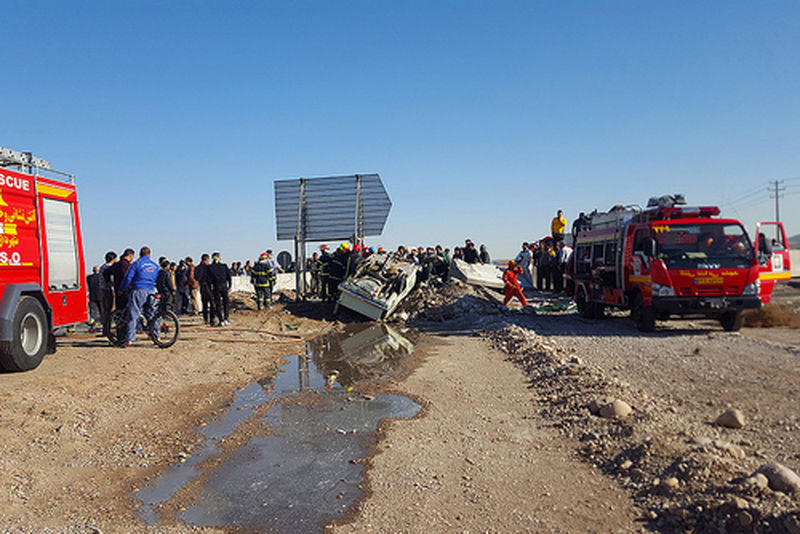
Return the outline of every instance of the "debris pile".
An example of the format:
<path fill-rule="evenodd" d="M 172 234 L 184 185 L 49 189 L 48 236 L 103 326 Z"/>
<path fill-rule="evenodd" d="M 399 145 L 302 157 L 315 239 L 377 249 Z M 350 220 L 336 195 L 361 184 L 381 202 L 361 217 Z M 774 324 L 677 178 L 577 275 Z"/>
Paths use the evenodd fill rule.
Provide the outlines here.
<path fill-rule="evenodd" d="M 410 321 L 416 320 L 441 322 L 469 315 L 484 316 L 495 316 L 501 313 L 502 306 L 489 290 L 467 284 L 455 279 L 451 279 L 444 283 L 439 282 L 422 285 L 413 292 L 403 301 L 395 314 L 395 319 Z"/>
<path fill-rule="evenodd" d="M 507 325 L 485 333 L 493 346 L 509 355 L 508 359 L 523 369 L 529 378 L 542 414 L 561 432 L 580 442 L 579 450 L 583 457 L 617 480 L 620 485 L 630 491 L 650 527 L 660 531 L 800 533 L 800 477 L 789 467 L 777 463 L 767 464 L 754 444 L 734 436 L 744 424 L 745 418 L 739 410 L 731 409 L 713 425 L 713 415 L 703 428 L 713 437 L 693 435 L 685 430 L 688 426 L 677 408 L 658 403 L 616 379 L 607 377 L 600 368 L 582 360 L 571 348 L 561 347 L 556 341 L 516 325 Z"/>

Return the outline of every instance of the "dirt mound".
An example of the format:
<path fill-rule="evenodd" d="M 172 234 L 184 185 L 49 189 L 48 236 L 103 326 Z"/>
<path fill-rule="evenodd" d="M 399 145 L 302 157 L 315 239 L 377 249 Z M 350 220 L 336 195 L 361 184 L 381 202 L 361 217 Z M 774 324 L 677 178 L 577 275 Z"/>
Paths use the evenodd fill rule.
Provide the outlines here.
<path fill-rule="evenodd" d="M 584 362 L 570 349 L 565 349 L 532 331 L 512 324 L 486 334 L 492 344 L 509 355 L 509 359 L 522 368 L 530 379 L 531 390 L 542 407 L 541 412 L 560 431 L 579 442 L 580 454 L 629 491 L 643 512 L 643 520 L 659 531 L 729 532 L 800 532 L 800 498 L 772 489 L 758 477 L 750 476 L 766 461 L 747 443 L 733 443 L 684 431 L 688 427 L 677 409 L 657 409 L 643 391 L 634 391 L 615 378 L 606 376 L 599 367 Z"/>
<path fill-rule="evenodd" d="M 764 328 L 784 326 L 794 328 L 800 328 L 800 311 L 787 305 L 770 303 L 758 310 L 753 310 L 745 313 L 744 322 L 745 326 L 752 327 L 762 327 Z"/>

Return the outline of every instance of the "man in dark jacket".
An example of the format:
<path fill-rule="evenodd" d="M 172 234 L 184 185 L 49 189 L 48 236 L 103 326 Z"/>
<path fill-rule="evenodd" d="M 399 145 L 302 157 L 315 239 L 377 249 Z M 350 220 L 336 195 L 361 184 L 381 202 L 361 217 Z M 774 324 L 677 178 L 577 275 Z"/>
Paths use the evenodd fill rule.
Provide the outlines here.
<path fill-rule="evenodd" d="M 113 308 L 114 298 L 114 292 L 113 288 L 106 279 L 105 272 L 117 263 L 117 254 L 113 251 L 108 251 L 105 256 L 105 263 L 100 267 L 99 271 L 102 281 L 102 287 L 101 292 L 102 296 L 101 305 L 101 320 L 103 328 L 103 335 L 108 336 L 110 329 L 110 325 L 111 313 Z"/>
<path fill-rule="evenodd" d="M 218 319 L 218 326 L 225 326 L 229 325 L 228 319 L 229 315 L 229 292 L 232 282 L 231 272 L 227 265 L 222 262 L 219 251 L 212 254 L 212 262 L 208 268 L 216 315 Z"/>
<path fill-rule="evenodd" d="M 128 301 L 128 296 L 121 291 L 122 283 L 133 260 L 135 254 L 133 249 L 127 248 L 123 253 L 120 260 L 104 271 L 104 277 L 107 283 L 113 290 L 115 301 L 114 309 L 118 310 L 123 310 L 127 307 Z"/>
<path fill-rule="evenodd" d="M 175 293 L 175 289 L 172 283 L 172 276 L 169 270 L 170 261 L 165 259 L 161 262 L 156 281 L 156 289 L 166 305 L 172 305 Z"/>
<path fill-rule="evenodd" d="M 202 254 L 201 259 L 201 263 L 195 268 L 195 277 L 199 285 L 200 293 L 202 301 L 203 316 L 205 324 L 211 325 L 216 314 L 213 293 L 212 282 L 209 269 L 210 267 L 210 256 L 207 254 Z"/>
<path fill-rule="evenodd" d="M 484 264 L 490 264 L 491 260 L 490 255 L 487 248 L 485 244 L 481 244 L 480 247 L 479 258 L 481 263 Z"/>
<path fill-rule="evenodd" d="M 319 296 L 322 301 L 328 301 L 328 296 L 330 273 L 330 263 L 332 259 L 330 254 L 328 245 L 324 244 L 320 246 L 320 255 L 317 260 L 319 283 Z"/>
<path fill-rule="evenodd" d="M 96 329 L 98 320 L 102 320 L 102 307 L 104 283 L 104 279 L 99 272 L 99 266 L 94 266 L 92 275 L 87 276 L 87 285 L 89 296 L 89 332 L 93 334 Z"/>
<path fill-rule="evenodd" d="M 467 263 L 474 264 L 479 263 L 479 255 L 477 251 L 473 242 L 468 241 L 466 247 L 463 252 L 464 256 L 464 261 Z"/>
<path fill-rule="evenodd" d="M 174 274 L 175 278 L 176 304 L 176 311 L 181 314 L 185 314 L 188 312 L 190 300 L 190 295 L 188 285 L 188 276 L 189 270 L 185 260 L 180 260 Z"/>
<path fill-rule="evenodd" d="M 553 280 L 553 270 L 557 264 L 557 260 L 553 246 L 553 240 L 548 240 L 544 242 L 544 247 L 539 258 L 537 265 L 537 288 L 541 291 L 550 291 Z"/>

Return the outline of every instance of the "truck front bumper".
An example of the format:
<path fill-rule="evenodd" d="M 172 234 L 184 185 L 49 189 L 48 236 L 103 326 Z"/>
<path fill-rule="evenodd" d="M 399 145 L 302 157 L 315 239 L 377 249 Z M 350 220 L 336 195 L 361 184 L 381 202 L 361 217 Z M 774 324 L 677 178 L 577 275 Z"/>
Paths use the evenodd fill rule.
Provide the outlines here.
<path fill-rule="evenodd" d="M 749 309 L 759 309 L 762 305 L 760 298 L 756 296 L 709 296 L 707 297 L 662 297 L 653 299 L 653 309 L 659 314 L 679 315 L 684 314 L 716 315 L 728 311 L 739 311 Z"/>

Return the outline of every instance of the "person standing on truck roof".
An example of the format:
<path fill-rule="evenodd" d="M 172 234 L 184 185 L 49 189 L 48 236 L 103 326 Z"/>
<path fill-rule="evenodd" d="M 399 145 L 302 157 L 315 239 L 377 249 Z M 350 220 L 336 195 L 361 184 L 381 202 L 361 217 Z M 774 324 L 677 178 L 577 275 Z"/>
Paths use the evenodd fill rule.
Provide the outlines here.
<path fill-rule="evenodd" d="M 229 293 L 232 282 L 231 272 L 227 265 L 222 262 L 219 251 L 212 254 L 212 262 L 208 269 L 213 295 L 215 310 L 218 321 L 218 326 L 228 326 L 229 310 Z"/>
<path fill-rule="evenodd" d="M 573 246 L 577 239 L 577 235 L 588 227 L 588 220 L 584 212 L 580 212 L 579 217 L 574 220 L 571 233 L 572 235 L 572 240 Z"/>
<path fill-rule="evenodd" d="M 102 321 L 102 307 L 104 280 L 99 271 L 99 266 L 95 265 L 92 269 L 92 274 L 87 277 L 87 286 L 89 295 L 89 332 L 94 333 L 97 326 L 97 321 Z"/>
<path fill-rule="evenodd" d="M 108 251 L 105 256 L 105 262 L 100 268 L 99 272 L 102 279 L 101 319 L 103 330 L 103 335 L 107 337 L 110 329 L 111 313 L 113 308 L 114 298 L 114 293 L 113 288 L 108 281 L 105 272 L 117 262 L 117 254 L 113 251 Z"/>
<path fill-rule="evenodd" d="M 551 222 L 551 232 L 554 242 L 564 241 L 564 234 L 567 223 L 566 219 L 563 215 L 563 210 L 558 210 L 556 217 L 553 218 Z"/>
<path fill-rule="evenodd" d="M 213 294 L 212 283 L 209 270 L 210 264 L 210 256 L 205 252 L 201 257 L 201 263 L 195 268 L 195 277 L 198 283 L 200 293 L 202 300 L 202 312 L 205 325 L 211 325 L 215 316 L 215 304 Z"/>
<path fill-rule="evenodd" d="M 140 249 L 140 256 L 138 260 L 131 264 L 120 287 L 120 291 L 124 292 L 130 289 L 127 311 L 127 325 L 126 329 L 127 339 L 121 342 L 120 346 L 125 347 L 130 346 L 135 339 L 138 319 L 143 314 L 148 318 L 152 317 L 154 313 L 153 301 L 151 297 L 154 293 L 157 279 L 159 274 L 159 267 L 150 257 L 151 250 L 145 246 Z"/>
<path fill-rule="evenodd" d="M 520 286 L 517 276 L 522 273 L 522 269 L 516 263 L 513 259 L 508 262 L 508 267 L 503 276 L 505 297 L 502 305 L 507 305 L 514 296 L 521 302 L 523 306 L 527 306 L 528 304 Z"/>

